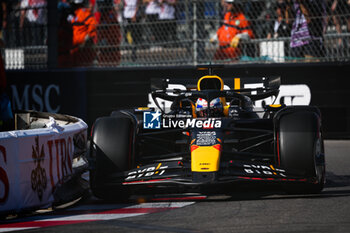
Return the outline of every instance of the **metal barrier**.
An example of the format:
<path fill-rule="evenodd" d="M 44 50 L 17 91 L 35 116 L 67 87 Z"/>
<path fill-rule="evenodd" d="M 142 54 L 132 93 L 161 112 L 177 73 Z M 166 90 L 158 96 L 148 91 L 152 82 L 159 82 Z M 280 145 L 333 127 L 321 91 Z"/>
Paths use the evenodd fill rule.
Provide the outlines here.
<path fill-rule="evenodd" d="M 86 4 L 93 14 L 96 21 L 95 28 L 97 32 L 97 36 L 93 43 L 88 44 L 81 56 L 82 62 L 74 65 L 82 67 L 118 67 L 186 65 L 194 65 L 204 63 L 223 63 L 230 64 L 253 63 L 272 63 L 334 61 L 350 61 L 350 36 L 348 32 L 350 25 L 350 6 L 344 1 L 338 1 L 336 6 L 333 1 L 315 1 L 317 5 L 309 6 L 309 14 L 297 16 L 297 9 L 293 9 L 293 0 L 244 0 L 236 1 L 245 18 L 238 19 L 232 24 L 223 20 L 229 6 L 224 1 L 204 0 L 169 0 L 165 1 L 155 0 L 139 5 L 135 20 L 128 19 L 126 3 L 127 1 L 97 0 L 94 5 Z M 42 69 L 48 67 L 48 43 L 47 23 L 36 25 L 24 24 L 23 28 L 17 29 L 14 20 L 20 20 L 16 14 L 9 14 L 12 18 L 12 28 L 6 31 L 4 54 L 7 69 Z M 307 49 L 312 56 L 292 56 L 290 47 L 293 28 L 293 23 L 304 18 L 309 28 L 311 39 L 321 35 L 323 39 L 324 52 L 318 50 L 319 47 L 312 46 Z M 233 36 L 225 45 L 222 40 L 216 38 L 218 30 L 221 26 L 228 28 L 240 28 L 239 34 L 243 32 L 245 27 L 253 33 L 238 39 Z M 57 31 L 69 29 L 70 25 L 67 20 L 73 13 L 67 4 L 57 10 L 59 21 Z M 69 57 L 70 49 L 64 40 L 72 40 L 66 34 L 58 38 L 58 56 L 63 54 Z M 236 49 L 235 56 L 223 57 L 222 53 L 218 53 L 219 47 L 223 48 Z M 28 12 L 37 8 L 22 9 L 18 5 L 14 12 Z M 36 41 L 16 38 L 16 33 L 25 36 L 22 38 L 29 38 L 29 33 Z M 74 63 L 61 64 L 58 58 L 58 67 L 69 67 Z M 151 3 L 155 3 L 153 12 L 148 9 Z M 281 11 L 283 22 L 276 21 Z M 45 9 L 44 5 L 36 9 Z M 85 57 L 89 57 L 89 61 L 84 61 Z M 283 28 L 277 31 L 278 25 Z M 235 45 L 234 38 L 239 41 Z M 162 15 L 162 11 L 168 12 Z"/>

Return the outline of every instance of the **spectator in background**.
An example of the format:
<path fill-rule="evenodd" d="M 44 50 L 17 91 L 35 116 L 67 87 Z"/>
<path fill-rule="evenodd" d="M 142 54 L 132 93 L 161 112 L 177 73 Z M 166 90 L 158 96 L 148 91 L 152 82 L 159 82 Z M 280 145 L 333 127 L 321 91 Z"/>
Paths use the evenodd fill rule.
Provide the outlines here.
<path fill-rule="evenodd" d="M 236 3 L 237 0 L 225 0 L 225 5 L 226 13 L 224 17 L 224 21 L 221 27 L 217 31 L 217 38 L 219 43 L 219 47 L 216 51 L 214 58 L 215 60 L 230 59 L 238 59 L 241 55 L 240 40 L 248 39 L 254 37 L 253 33 L 250 27 L 250 24 L 243 13 L 242 9 L 240 4 Z"/>
<path fill-rule="evenodd" d="M 159 42 L 159 31 L 158 26 L 160 9 L 160 4 L 158 0 L 144 0 L 143 3 L 146 4 L 145 13 L 146 21 L 148 29 L 148 31 L 150 35 L 149 40 L 152 46 L 158 42 Z"/>
<path fill-rule="evenodd" d="M 272 38 L 289 37 L 290 35 L 291 28 L 290 26 L 285 19 L 286 5 L 284 1 L 278 1 L 274 7 L 275 9 L 276 19 L 271 23 L 269 31 L 267 37 L 268 39 Z"/>
<path fill-rule="evenodd" d="M 308 62 L 312 58 L 321 57 L 325 57 L 325 52 L 323 36 L 325 24 L 326 11 L 325 0 L 293 0 L 293 10 L 295 18 L 292 28 L 291 34 L 290 51 L 290 56 L 298 58 L 306 58 Z"/>
<path fill-rule="evenodd" d="M 23 46 L 33 46 L 42 45 L 46 44 L 47 36 L 46 23 L 47 25 L 47 4 L 46 0 L 22 0 L 20 5 L 21 9 L 20 22 L 20 29 L 22 34 L 23 40 Z"/>
<path fill-rule="evenodd" d="M 127 41 L 128 44 L 132 46 L 132 61 L 136 61 L 137 55 L 136 56 L 137 48 L 138 47 L 142 40 L 142 28 L 140 24 L 141 16 L 141 14 L 140 7 L 142 3 L 141 0 L 123 0 L 124 2 L 123 17 L 126 21 L 126 26 L 124 30 L 126 35 L 125 37 Z"/>
<path fill-rule="evenodd" d="M 267 35 L 267 39 L 275 39 L 288 37 L 290 36 L 291 28 L 290 24 L 288 24 L 285 15 L 287 8 L 286 4 L 284 1 L 280 1 L 278 2 L 277 2 L 275 6 L 274 5 L 276 15 L 276 19 L 272 21 Z M 284 42 L 284 53 L 286 57 L 289 53 L 289 42 L 285 41 Z"/>
<path fill-rule="evenodd" d="M 159 0 L 160 6 L 159 18 L 160 26 L 159 38 L 163 45 L 164 46 L 175 46 L 177 39 L 176 21 L 175 14 L 175 10 L 176 0 Z"/>
<path fill-rule="evenodd" d="M 122 39 L 122 37 L 118 20 L 118 15 L 120 0 L 102 0 L 98 1 L 99 20 L 99 24 L 97 32 L 98 34 L 98 42 L 99 46 L 98 53 L 98 59 L 99 65 L 106 66 L 115 66 L 119 64 L 121 59 L 121 55 L 119 47 Z"/>
<path fill-rule="evenodd" d="M 342 23 L 345 22 L 346 26 L 347 32 L 350 32 L 350 15 L 349 17 L 350 11 L 350 0 L 333 0 L 329 3 L 331 3 L 330 10 L 331 17 L 334 23 L 337 33 L 340 34 L 343 32 L 342 27 Z M 337 44 L 338 42 L 338 46 L 343 46 L 343 42 L 342 38 L 339 38 Z"/>
<path fill-rule="evenodd" d="M 270 10 L 271 1 L 251 0 L 249 1 L 242 1 L 242 4 L 244 4 L 243 11 L 245 15 L 245 16 L 250 22 L 250 26 L 252 29 L 255 38 L 266 38 L 269 24 Z"/>
<path fill-rule="evenodd" d="M 85 7 L 84 0 L 73 0 L 72 5 L 72 9 L 74 14 L 69 16 L 69 19 L 72 26 L 72 47 L 70 51 L 72 58 L 73 66 L 92 66 L 93 62 L 96 57 L 96 53 L 94 47 L 94 45 L 97 41 L 96 21 L 94 16 L 89 8 Z"/>

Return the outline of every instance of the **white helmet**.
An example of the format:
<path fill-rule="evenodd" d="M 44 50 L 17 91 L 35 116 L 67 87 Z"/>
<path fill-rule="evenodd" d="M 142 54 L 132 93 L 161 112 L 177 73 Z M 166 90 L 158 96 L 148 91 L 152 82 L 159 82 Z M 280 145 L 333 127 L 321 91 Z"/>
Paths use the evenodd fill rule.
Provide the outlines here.
<path fill-rule="evenodd" d="M 208 108 L 208 103 L 205 99 L 199 98 L 198 97 L 196 104 L 196 110 L 197 112 L 205 110 Z"/>
<path fill-rule="evenodd" d="M 225 2 L 230 3 L 234 3 L 236 1 L 234 0 L 225 0 Z"/>

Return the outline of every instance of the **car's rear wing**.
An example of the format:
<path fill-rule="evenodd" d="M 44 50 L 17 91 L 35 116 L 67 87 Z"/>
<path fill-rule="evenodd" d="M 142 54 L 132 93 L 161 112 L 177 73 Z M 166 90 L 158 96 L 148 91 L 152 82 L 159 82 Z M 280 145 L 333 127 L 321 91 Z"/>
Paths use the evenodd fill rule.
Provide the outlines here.
<path fill-rule="evenodd" d="M 224 85 L 223 90 L 233 90 L 238 93 L 245 95 L 249 97 L 254 101 L 264 99 L 268 97 L 273 96 L 277 97 L 279 93 L 279 89 L 281 82 L 281 78 L 276 76 L 274 77 L 262 77 L 232 78 L 223 78 L 216 76 L 204 76 L 207 77 L 217 77 L 223 80 Z M 173 79 L 151 79 L 151 86 L 152 92 L 157 92 L 161 91 L 164 93 L 169 93 L 169 95 L 174 95 L 182 93 L 188 91 L 198 91 L 197 85 L 198 79 L 180 78 Z"/>
<path fill-rule="evenodd" d="M 281 82 L 280 76 L 273 76 L 265 77 L 267 76 L 257 77 L 252 76 L 248 77 L 238 77 L 234 74 L 228 74 L 219 75 L 214 73 L 215 70 L 225 69 L 225 65 L 213 65 L 211 64 L 207 65 L 198 65 L 197 68 L 199 70 L 208 70 L 208 74 L 205 76 L 219 76 L 222 80 L 224 84 L 224 89 L 236 89 L 234 90 L 243 89 L 247 89 L 246 85 L 247 86 L 254 86 L 267 89 L 279 89 Z M 164 91 L 168 88 L 172 89 L 177 88 L 181 86 L 181 90 L 198 90 L 197 80 L 202 79 L 203 75 L 196 77 L 172 77 L 164 79 L 158 78 L 151 78 L 151 90 L 164 90 Z"/>

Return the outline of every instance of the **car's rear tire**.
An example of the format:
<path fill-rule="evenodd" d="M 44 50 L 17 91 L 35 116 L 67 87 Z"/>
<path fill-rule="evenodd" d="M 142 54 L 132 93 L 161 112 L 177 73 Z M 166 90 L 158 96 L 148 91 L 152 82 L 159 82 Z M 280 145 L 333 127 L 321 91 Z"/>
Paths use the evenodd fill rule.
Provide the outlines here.
<path fill-rule="evenodd" d="M 127 200 L 130 194 L 128 188 L 122 185 L 122 179 L 118 180 L 113 175 L 126 171 L 131 168 L 132 160 L 133 128 L 134 128 L 132 121 L 127 117 L 119 116 L 117 117 L 104 117 L 97 119 L 94 124 L 92 134 L 90 146 L 90 155 L 92 163 L 90 171 L 90 184 L 92 192 L 95 196 L 102 199 L 118 201 L 123 201 Z"/>
<path fill-rule="evenodd" d="M 285 191 L 292 194 L 299 193 L 320 193 L 324 187 L 325 179 L 325 171 L 324 148 L 321 132 L 320 117 L 317 112 L 305 109 L 304 110 L 286 111 L 283 115 L 279 117 L 278 129 L 277 133 L 278 137 L 278 156 L 277 160 L 280 166 L 288 171 L 296 172 L 299 175 L 312 180 L 314 182 L 300 183 L 291 183 L 283 186 Z"/>

